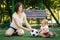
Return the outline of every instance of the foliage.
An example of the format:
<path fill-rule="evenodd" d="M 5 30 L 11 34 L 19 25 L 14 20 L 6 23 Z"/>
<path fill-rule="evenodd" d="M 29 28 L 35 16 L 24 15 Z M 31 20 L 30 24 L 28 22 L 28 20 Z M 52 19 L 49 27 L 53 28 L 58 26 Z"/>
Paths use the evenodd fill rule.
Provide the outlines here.
<path fill-rule="evenodd" d="M 55 12 L 53 12 L 51 9 L 53 9 L 53 10 L 60 10 L 60 0 L 14 0 L 14 4 L 16 4 L 17 2 L 22 2 L 24 4 L 24 7 L 26 9 L 30 7 L 32 7 L 32 9 L 39 9 L 39 10 L 44 10 L 46 7 L 49 11 L 54 14 Z M 12 0 L 0 0 L 0 8 L 1 10 L 0 10 L 0 23 L 3 23 L 6 22 L 7 20 L 10 20 L 8 22 L 11 22 L 11 17 L 12 17 L 12 8 L 13 6 L 12 6 Z M 58 20 L 55 17 L 54 18 L 58 22 Z M 54 15 L 51 15 L 54 16 Z M 6 15 L 8 15 L 6 16 Z M 8 16 L 8 17 L 7 16 Z"/>

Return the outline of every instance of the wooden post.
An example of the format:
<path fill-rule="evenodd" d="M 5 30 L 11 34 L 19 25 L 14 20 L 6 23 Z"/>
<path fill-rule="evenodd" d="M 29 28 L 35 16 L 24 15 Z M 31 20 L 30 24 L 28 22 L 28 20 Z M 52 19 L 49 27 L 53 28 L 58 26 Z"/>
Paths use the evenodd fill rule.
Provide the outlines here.
<path fill-rule="evenodd" d="M 12 13 L 14 13 L 14 0 L 12 0 Z"/>

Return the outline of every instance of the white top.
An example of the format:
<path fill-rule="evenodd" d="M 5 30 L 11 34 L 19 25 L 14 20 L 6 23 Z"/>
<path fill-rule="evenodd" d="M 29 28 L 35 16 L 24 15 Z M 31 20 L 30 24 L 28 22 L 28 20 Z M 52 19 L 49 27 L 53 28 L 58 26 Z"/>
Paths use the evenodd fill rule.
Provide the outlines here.
<path fill-rule="evenodd" d="M 49 32 L 49 28 L 48 25 L 43 26 L 45 27 L 41 26 L 41 29 L 45 29 L 43 28 L 47 29 L 46 32 Z"/>
<path fill-rule="evenodd" d="M 17 21 L 17 23 L 18 21 L 21 26 L 24 20 L 24 18 L 26 15 L 23 11 L 20 18 L 19 18 L 16 12 L 14 13 L 13 13 L 12 17 L 12 21 L 10 25 L 10 26 L 14 28 L 19 29 L 16 25 L 13 19 L 14 17 Z"/>

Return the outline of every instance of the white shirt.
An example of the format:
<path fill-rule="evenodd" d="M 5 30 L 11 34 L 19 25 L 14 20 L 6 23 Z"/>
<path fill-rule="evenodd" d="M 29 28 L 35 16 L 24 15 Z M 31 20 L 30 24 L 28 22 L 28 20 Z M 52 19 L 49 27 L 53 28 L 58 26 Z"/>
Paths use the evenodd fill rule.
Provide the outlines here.
<path fill-rule="evenodd" d="M 48 25 L 43 26 L 45 27 L 41 26 L 41 29 L 45 29 L 43 28 L 47 29 L 46 32 L 49 32 L 49 28 Z"/>
<path fill-rule="evenodd" d="M 11 24 L 9 25 L 14 28 L 19 29 L 16 25 L 13 19 L 14 17 L 17 21 L 17 23 L 18 21 L 21 26 L 24 20 L 24 18 L 26 15 L 23 11 L 20 18 L 19 18 L 16 12 L 14 14 L 13 12 L 12 18 L 13 16 Z"/>

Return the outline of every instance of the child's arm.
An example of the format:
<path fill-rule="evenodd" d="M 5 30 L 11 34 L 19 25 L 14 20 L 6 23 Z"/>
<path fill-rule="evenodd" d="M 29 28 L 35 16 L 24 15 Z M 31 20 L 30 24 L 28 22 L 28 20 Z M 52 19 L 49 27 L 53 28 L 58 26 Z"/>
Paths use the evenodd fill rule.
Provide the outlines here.
<path fill-rule="evenodd" d="M 48 32 L 49 29 L 47 28 L 43 28 L 44 33 L 45 32 Z"/>
<path fill-rule="evenodd" d="M 43 32 L 41 31 L 45 32 L 48 30 L 45 28 L 41 28 L 40 27 L 39 32 Z"/>
<path fill-rule="evenodd" d="M 42 28 L 40 28 L 39 31 L 40 33 L 42 30 Z"/>

